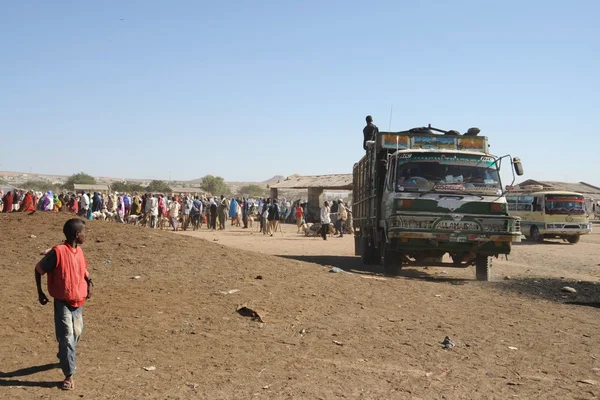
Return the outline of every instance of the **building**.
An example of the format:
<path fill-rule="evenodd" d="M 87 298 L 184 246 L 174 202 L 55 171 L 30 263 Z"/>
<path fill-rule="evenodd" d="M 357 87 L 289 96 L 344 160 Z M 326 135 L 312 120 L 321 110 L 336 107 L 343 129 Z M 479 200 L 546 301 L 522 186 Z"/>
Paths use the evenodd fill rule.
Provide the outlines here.
<path fill-rule="evenodd" d="M 109 193 L 111 191 L 108 185 L 104 184 L 74 184 L 74 191 L 78 193 L 82 191 L 89 192 Z"/>
<path fill-rule="evenodd" d="M 331 175 L 318 175 L 310 176 L 292 175 L 274 184 L 269 185 L 271 198 L 279 198 L 279 190 L 293 190 L 304 189 L 308 190 L 308 206 L 307 217 L 312 216 L 315 218 L 319 215 L 319 209 L 325 198 L 324 191 L 351 191 L 353 186 L 353 178 L 352 174 L 333 174 Z"/>

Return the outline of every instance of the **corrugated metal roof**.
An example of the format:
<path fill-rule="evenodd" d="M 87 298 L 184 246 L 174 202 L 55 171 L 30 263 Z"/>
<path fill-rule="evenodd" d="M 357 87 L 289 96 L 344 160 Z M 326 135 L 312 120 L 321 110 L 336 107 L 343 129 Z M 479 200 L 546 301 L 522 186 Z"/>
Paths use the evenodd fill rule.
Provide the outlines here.
<path fill-rule="evenodd" d="M 292 175 L 283 180 L 282 180 L 277 183 L 269 185 L 270 188 L 283 189 L 302 189 L 315 188 L 348 190 L 352 189 L 352 181 L 353 179 L 352 174 L 333 174 L 331 175 L 318 175 L 310 176 Z"/>
<path fill-rule="evenodd" d="M 584 182 L 573 183 L 556 181 L 544 181 L 529 179 L 519 184 L 520 188 L 527 185 L 540 185 L 546 188 L 555 190 L 559 190 L 575 192 L 585 194 L 595 194 L 600 195 L 600 188 Z"/>
<path fill-rule="evenodd" d="M 89 191 L 96 191 L 109 192 L 110 190 L 109 186 L 108 185 L 98 184 L 74 184 L 74 190 L 77 191 L 82 191 L 80 190 Z"/>

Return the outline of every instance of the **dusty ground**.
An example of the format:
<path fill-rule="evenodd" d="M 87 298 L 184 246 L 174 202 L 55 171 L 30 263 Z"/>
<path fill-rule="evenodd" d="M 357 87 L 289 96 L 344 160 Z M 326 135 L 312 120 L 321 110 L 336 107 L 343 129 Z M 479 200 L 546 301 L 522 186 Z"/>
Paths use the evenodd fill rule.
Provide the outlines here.
<path fill-rule="evenodd" d="M 32 271 L 40 250 L 59 242 L 65 215 L 0 215 L 0 275 L 2 308 L 0 312 L 0 397 L 12 399 L 52 398 L 77 399 L 235 399 L 258 398 L 471 399 L 542 398 L 547 399 L 594 398 L 600 395 L 600 333 L 600 287 L 596 285 L 599 273 L 600 235 L 592 235 L 576 245 L 550 244 L 516 246 L 509 260 L 494 263 L 495 283 L 474 282 L 472 270 L 432 269 L 409 269 L 399 279 L 382 278 L 380 268 L 364 269 L 353 253 L 353 238 L 323 240 L 298 237 L 290 225 L 271 239 L 251 231 L 199 232 L 189 234 L 207 240 L 103 222 L 89 222 L 88 240 L 84 247 L 96 285 L 95 297 L 85 305 L 85 330 L 79 349 L 77 391 L 61 394 L 56 386 L 61 377 L 56 365 L 51 306 L 38 305 Z M 263 313 L 264 324 L 236 314 L 236 306 L 243 303 Z M 447 334 L 457 345 L 452 351 L 442 349 L 440 343 Z M 338 266 L 355 273 L 331 273 L 324 266 Z M 567 284 L 579 290 L 577 294 L 563 294 L 559 289 Z M 236 288 L 238 293 L 222 294 Z"/>

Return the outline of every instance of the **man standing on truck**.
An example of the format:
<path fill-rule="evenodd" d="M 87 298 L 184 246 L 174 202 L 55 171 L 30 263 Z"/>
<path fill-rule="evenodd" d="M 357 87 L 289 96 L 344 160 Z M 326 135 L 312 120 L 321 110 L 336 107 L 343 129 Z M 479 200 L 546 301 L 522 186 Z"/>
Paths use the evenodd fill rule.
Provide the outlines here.
<path fill-rule="evenodd" d="M 378 132 L 378 128 L 373 122 L 373 118 L 369 114 L 366 118 L 366 122 L 367 124 L 363 130 L 363 134 L 364 138 L 363 143 L 363 149 L 366 150 L 366 142 L 375 140 L 376 136 L 379 131 Z"/>

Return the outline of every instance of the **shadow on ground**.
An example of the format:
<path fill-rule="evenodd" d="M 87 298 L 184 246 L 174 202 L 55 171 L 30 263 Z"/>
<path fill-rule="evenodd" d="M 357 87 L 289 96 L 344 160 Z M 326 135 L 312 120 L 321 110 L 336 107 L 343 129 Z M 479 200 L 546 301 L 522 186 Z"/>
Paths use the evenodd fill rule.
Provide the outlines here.
<path fill-rule="evenodd" d="M 51 382 L 53 381 L 24 381 L 12 379 L 3 379 L 6 378 L 14 378 L 27 376 L 57 368 L 59 368 L 59 364 L 55 363 L 51 363 L 42 365 L 24 368 L 22 369 L 9 372 L 0 372 L 0 387 L 18 386 L 25 387 L 35 387 L 52 388 L 60 386 L 61 382 L 59 381 Z"/>
<path fill-rule="evenodd" d="M 364 265 L 359 256 L 336 256 L 328 255 L 324 256 L 302 255 L 278 255 L 278 257 L 316 264 L 327 267 L 336 267 L 352 273 L 384 276 L 383 266 L 379 265 Z M 415 269 L 411 268 L 406 268 L 401 270 L 399 278 L 408 278 L 434 282 L 449 282 L 453 284 L 463 284 L 472 280 L 467 279 L 429 274 L 426 269 L 422 268 Z"/>
<path fill-rule="evenodd" d="M 564 279 L 554 278 L 521 278 L 489 283 L 494 287 L 502 291 L 517 293 L 517 294 L 551 301 L 559 303 L 600 308 L 600 285 L 595 282 L 585 281 L 572 281 Z M 575 289 L 577 293 L 564 292 L 562 289 L 567 286 Z"/>

